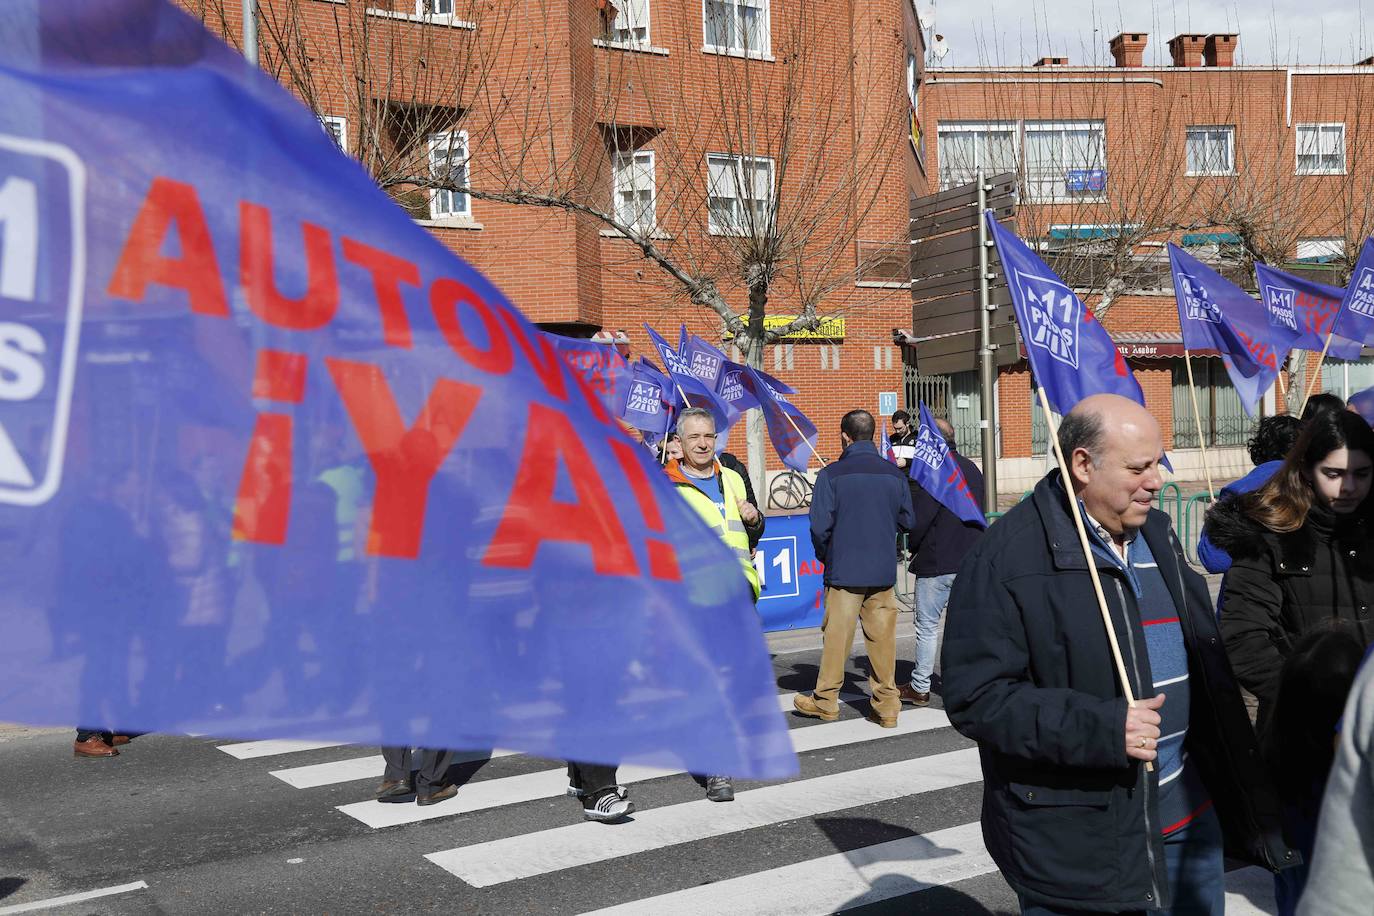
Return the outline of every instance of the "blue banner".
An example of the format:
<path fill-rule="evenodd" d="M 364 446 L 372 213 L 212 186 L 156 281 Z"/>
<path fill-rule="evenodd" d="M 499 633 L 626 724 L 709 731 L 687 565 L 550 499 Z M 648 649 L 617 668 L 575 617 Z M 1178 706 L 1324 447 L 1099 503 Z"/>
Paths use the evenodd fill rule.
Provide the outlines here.
<path fill-rule="evenodd" d="M 675 392 L 676 403 L 710 410 L 715 420 L 717 433 L 725 433 L 738 417 L 739 413 L 715 395 L 714 386 L 707 386 L 693 371 L 685 355 L 672 347 L 646 323 L 644 327 L 660 357 Z M 686 342 L 684 329 L 684 347 Z"/>
<path fill-rule="evenodd" d="M 818 435 L 814 424 L 774 386 L 764 374 L 747 366 L 740 380 L 762 411 L 771 442 L 784 465 L 794 470 L 805 472 L 810 458 L 814 454 Z"/>
<path fill-rule="evenodd" d="M 546 337 L 559 351 L 567 362 L 577 371 L 581 373 L 589 386 L 601 399 L 604 406 L 613 416 L 622 416 L 630 391 L 630 370 L 626 360 L 613 345 L 590 340 L 570 338 L 545 332 Z"/>
<path fill-rule="evenodd" d="M 1260 302 L 1195 258 L 1170 243 L 1168 250 L 1184 349 L 1217 350 L 1249 416 L 1254 417 L 1265 393 L 1273 385 L 1295 339 L 1300 335 L 1296 329 L 1272 323 L 1267 309 Z"/>
<path fill-rule="evenodd" d="M 506 747 L 541 756 L 600 762 L 632 761 L 750 777 L 781 777 L 797 772 L 752 597 L 734 555 L 679 496 L 644 449 L 630 441 L 585 380 L 492 284 L 417 224 L 328 138 L 311 112 L 174 6 L 161 0 L 8 2 L 0 35 L 0 294 L 7 318 L 0 354 L 13 369 L 0 377 L 0 514 L 6 587 L 0 594 L 0 720 L 253 738 L 277 736 L 448 748 Z"/>
<path fill-rule="evenodd" d="M 766 531 L 755 552 L 754 563 L 760 577 L 762 589 L 758 605 L 758 611 L 765 631 L 819 627 L 823 618 L 823 580 L 824 568 L 815 557 L 811 541 L 808 515 L 768 517 Z"/>
<path fill-rule="evenodd" d="M 1063 416 L 1085 397 L 1103 392 L 1121 395 L 1144 405 L 1143 392 L 1110 336 L 1076 294 L 1016 236 L 999 224 L 990 210 L 984 215 L 1007 277 L 1015 314 L 1035 381 L 1044 391 L 1052 410 Z"/>

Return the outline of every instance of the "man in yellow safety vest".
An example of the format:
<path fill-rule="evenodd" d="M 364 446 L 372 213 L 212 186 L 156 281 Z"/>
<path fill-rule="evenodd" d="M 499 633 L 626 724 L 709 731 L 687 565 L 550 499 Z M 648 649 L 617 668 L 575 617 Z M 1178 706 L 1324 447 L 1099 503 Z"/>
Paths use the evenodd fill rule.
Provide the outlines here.
<path fill-rule="evenodd" d="M 746 499 L 744 482 L 738 473 L 720 464 L 716 457 L 716 432 L 714 418 L 708 410 L 690 407 L 679 414 L 677 426 L 684 457 L 669 462 L 666 468 L 669 477 L 686 500 L 736 554 L 756 602 L 760 593 L 759 574 L 753 563 L 749 537 L 761 533 L 765 521 L 758 509 Z M 713 801 L 732 801 L 734 796 L 730 777 L 710 775 L 707 779 L 707 797 Z"/>

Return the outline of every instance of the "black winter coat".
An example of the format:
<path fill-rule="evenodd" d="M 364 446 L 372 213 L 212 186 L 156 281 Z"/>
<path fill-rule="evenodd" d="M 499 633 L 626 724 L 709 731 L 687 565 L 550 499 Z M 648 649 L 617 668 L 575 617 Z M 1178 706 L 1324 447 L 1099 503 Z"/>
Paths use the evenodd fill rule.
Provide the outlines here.
<path fill-rule="evenodd" d="M 1234 558 L 1224 581 L 1221 599 L 1221 630 L 1231 663 L 1241 684 L 1260 700 L 1258 724 L 1262 731 L 1277 697 L 1279 676 L 1284 661 L 1300 637 L 1322 626 L 1343 625 L 1367 645 L 1374 640 L 1374 545 L 1364 514 L 1338 516 L 1319 506 L 1310 510 L 1307 522 L 1295 532 L 1277 534 L 1242 513 L 1239 499 L 1223 499 L 1208 514 L 1203 534 Z"/>
<path fill-rule="evenodd" d="M 956 573 L 960 564 L 984 531 L 983 527 L 962 520 L 936 499 L 914 480 L 909 479 L 914 514 L 910 542 L 912 558 L 907 569 L 918 578 L 930 577 Z M 981 470 L 970 460 L 951 448 L 951 454 L 963 472 L 977 505 L 983 507 L 985 486 Z"/>
<path fill-rule="evenodd" d="M 1126 703 L 1058 471 L 1041 480 L 1032 494 L 989 528 L 958 571 L 949 603 L 942 660 L 945 707 L 956 729 L 979 744 L 984 780 L 982 823 L 986 846 L 1011 886 L 1032 901 L 1055 907 L 1115 912 L 1166 907 L 1170 902 L 1157 800 L 1158 777 L 1124 754 Z M 1257 743 L 1221 642 L 1204 580 L 1188 568 L 1166 514 L 1152 510 L 1142 532 L 1178 609 L 1189 658 L 1191 704 L 1186 749 L 1216 805 L 1230 855 L 1271 868 L 1298 864 L 1300 857 L 1282 842 L 1277 797 L 1259 758 Z M 1139 611 L 1125 575 L 1103 557 L 1097 563 L 1133 692 L 1139 698 L 1155 694 Z"/>

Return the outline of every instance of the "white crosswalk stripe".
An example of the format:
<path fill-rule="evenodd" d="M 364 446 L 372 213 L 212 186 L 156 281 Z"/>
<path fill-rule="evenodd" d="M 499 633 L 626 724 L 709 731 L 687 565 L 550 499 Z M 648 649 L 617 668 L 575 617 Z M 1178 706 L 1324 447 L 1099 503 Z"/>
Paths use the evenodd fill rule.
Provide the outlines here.
<path fill-rule="evenodd" d="M 977 750 L 969 749 L 776 785 L 739 793 L 734 804 L 725 807 L 702 800 L 644 811 L 635 816 L 634 829 L 608 831 L 599 824 L 584 823 L 428 854 L 426 858 L 475 887 L 483 887 L 629 855 L 684 844 L 740 831 L 960 785 L 978 780 Z"/>
<path fill-rule="evenodd" d="M 241 760 L 343 746 L 343 742 L 293 740 L 273 739 L 218 745 L 218 749 L 229 755 Z"/>
<path fill-rule="evenodd" d="M 831 913 L 990 873 L 997 868 L 984 848 L 980 824 L 972 823 L 841 853 L 595 911 L 596 916 L 631 916 L 637 914 L 660 916 L 696 916 L 703 913 L 739 912 L 739 901 L 750 901 L 749 916 L 787 916 L 800 912 Z"/>
<path fill-rule="evenodd" d="M 297 788 L 311 788 L 361 780 L 379 779 L 383 774 L 385 766 L 384 758 L 379 754 L 325 763 L 301 766 L 270 771 L 271 775 Z M 501 749 L 490 751 L 467 751 L 454 753 L 453 764 L 459 764 L 516 755 L 518 751 Z M 419 763 L 418 758 L 413 761 L 414 768 L 418 769 Z"/>

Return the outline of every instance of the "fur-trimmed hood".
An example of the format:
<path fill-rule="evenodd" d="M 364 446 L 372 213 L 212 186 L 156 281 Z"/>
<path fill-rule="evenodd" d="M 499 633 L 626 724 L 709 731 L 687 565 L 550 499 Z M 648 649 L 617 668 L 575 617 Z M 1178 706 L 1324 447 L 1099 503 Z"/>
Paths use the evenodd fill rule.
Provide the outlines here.
<path fill-rule="evenodd" d="M 1204 528 L 1204 535 L 1217 547 L 1223 550 L 1233 558 L 1256 556 L 1266 550 L 1275 533 L 1257 522 L 1245 513 L 1241 504 L 1242 494 L 1223 496 L 1207 513 Z"/>

